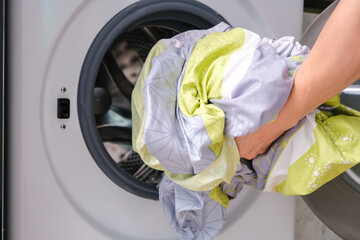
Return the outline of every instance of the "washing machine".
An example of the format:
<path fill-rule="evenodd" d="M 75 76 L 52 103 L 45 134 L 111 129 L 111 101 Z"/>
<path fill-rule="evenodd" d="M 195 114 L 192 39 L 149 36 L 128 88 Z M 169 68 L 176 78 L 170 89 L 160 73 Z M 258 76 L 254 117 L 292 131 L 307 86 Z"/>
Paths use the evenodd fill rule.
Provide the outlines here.
<path fill-rule="evenodd" d="M 205 1 L 183 0 L 145 0 L 141 1 L 117 0 L 7 0 L 8 15 L 7 42 L 8 46 L 7 105 L 7 149 L 6 153 L 7 183 L 5 237 L 12 240 L 115 239 L 157 239 L 176 239 L 157 200 L 157 183 L 163 174 L 144 165 L 131 146 L 131 92 L 150 48 L 161 38 L 167 38 L 186 30 L 208 28 L 222 21 L 227 22 L 236 27 L 247 28 L 264 36 L 277 38 L 286 35 L 300 37 L 302 24 L 302 0 L 229 0 L 225 1 L 211 0 Z M 215 239 L 232 239 L 236 237 L 244 239 L 294 239 L 294 198 L 275 194 L 261 193 L 246 187 L 238 197 L 229 204 L 227 225 Z M 291 13 L 282 9 L 292 9 Z"/>

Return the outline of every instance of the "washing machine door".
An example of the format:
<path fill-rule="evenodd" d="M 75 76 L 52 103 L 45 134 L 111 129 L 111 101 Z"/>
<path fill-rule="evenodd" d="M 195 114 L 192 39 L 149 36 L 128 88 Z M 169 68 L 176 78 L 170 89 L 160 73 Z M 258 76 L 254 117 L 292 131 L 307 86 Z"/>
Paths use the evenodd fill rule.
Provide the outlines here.
<path fill-rule="evenodd" d="M 331 230 L 344 239 L 358 239 L 360 235 L 360 163 L 351 169 L 342 174 L 313 193 L 303 197 L 304 200 L 310 208 L 324 224 L 326 224 Z M 327 20 L 337 5 L 338 1 L 336 1 L 321 13 L 317 19 L 313 22 L 305 32 L 300 42 L 311 47 L 312 47 Z M 340 97 L 341 103 L 360 111 L 360 79 L 352 85 L 341 92 Z"/>

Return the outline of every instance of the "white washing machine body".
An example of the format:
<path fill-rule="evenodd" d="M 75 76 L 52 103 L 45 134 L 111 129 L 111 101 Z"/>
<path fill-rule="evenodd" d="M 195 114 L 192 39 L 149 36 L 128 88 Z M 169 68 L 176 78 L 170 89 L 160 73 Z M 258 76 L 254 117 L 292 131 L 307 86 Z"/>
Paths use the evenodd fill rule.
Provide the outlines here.
<path fill-rule="evenodd" d="M 101 170 L 94 160 L 84 139 L 79 120 L 78 97 L 80 77 L 87 54 L 98 34 L 111 19 L 136 1 L 96 0 L 32 0 L 14 0 L 10 2 L 9 36 L 8 123 L 8 150 L 7 157 L 8 181 L 8 211 L 7 234 L 10 239 L 53 240 L 62 239 L 176 239 L 163 213 L 159 202 L 143 198 L 130 193 L 117 185 Z M 294 232 L 294 198 L 272 194 L 261 193 L 246 187 L 238 197 L 230 203 L 227 225 L 216 239 L 228 239 L 240 236 L 244 239 L 292 239 Z M 270 3 L 258 0 L 232 1 L 221 2 L 212 0 L 202 2 L 219 13 L 234 26 L 244 27 L 269 37 L 279 37 L 285 35 L 300 36 L 302 17 L 302 1 L 277 0 Z M 70 99 L 70 119 L 57 119 L 58 98 Z M 291 14 L 280 9 L 293 9 Z"/>

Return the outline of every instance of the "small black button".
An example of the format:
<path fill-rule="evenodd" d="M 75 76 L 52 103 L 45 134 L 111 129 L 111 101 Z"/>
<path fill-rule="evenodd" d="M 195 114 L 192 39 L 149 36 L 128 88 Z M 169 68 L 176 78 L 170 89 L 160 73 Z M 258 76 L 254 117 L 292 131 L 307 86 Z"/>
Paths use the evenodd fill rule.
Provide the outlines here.
<path fill-rule="evenodd" d="M 70 116 L 70 100 L 66 98 L 58 98 L 57 101 L 57 118 L 60 119 L 68 119 Z"/>

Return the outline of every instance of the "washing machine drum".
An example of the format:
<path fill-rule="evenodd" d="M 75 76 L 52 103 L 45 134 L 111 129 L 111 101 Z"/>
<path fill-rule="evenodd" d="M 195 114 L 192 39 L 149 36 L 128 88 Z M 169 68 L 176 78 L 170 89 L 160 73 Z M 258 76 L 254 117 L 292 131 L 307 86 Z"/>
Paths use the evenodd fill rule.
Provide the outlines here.
<path fill-rule="evenodd" d="M 193 29 L 206 29 L 226 20 L 209 7 L 194 1 L 140 1 L 128 7 L 120 12 L 109 21 L 99 33 L 93 42 L 88 52 L 82 68 L 78 90 L 78 112 L 82 133 L 88 148 L 93 158 L 106 175 L 119 186 L 136 195 L 146 198 L 158 199 L 158 192 L 156 186 L 162 176 L 163 172 L 152 169 L 145 165 L 138 154 L 132 150 L 131 141 L 132 130 L 131 111 L 131 93 L 147 56 L 152 47 L 158 40 L 171 37 L 181 32 Z"/>

